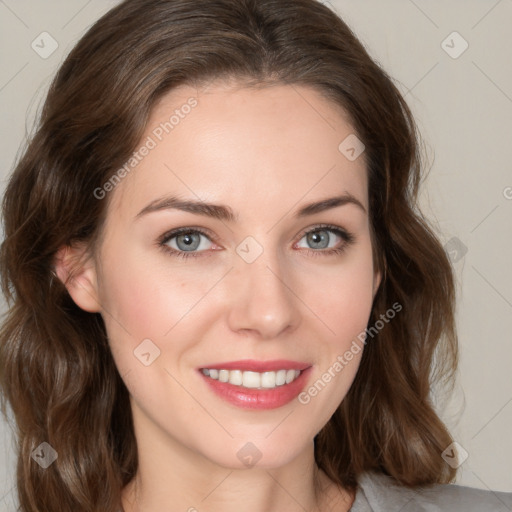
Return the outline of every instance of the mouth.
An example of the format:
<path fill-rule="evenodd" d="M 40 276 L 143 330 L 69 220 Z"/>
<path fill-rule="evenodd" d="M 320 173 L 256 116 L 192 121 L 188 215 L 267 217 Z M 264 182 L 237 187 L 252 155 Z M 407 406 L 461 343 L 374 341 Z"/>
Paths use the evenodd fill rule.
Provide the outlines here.
<path fill-rule="evenodd" d="M 298 396 L 304 387 L 311 368 L 308 363 L 281 360 L 269 361 L 261 361 L 246 360 L 210 365 L 198 369 L 201 376 L 211 391 L 227 402 L 240 408 L 251 409 L 272 409 L 284 406 Z"/>
<path fill-rule="evenodd" d="M 299 377 L 301 372 L 300 370 L 290 370 L 282 369 L 277 371 L 259 372 L 221 369 L 202 369 L 202 373 L 211 379 L 217 380 L 220 382 L 227 383 L 249 389 L 271 389 L 291 383 Z"/>

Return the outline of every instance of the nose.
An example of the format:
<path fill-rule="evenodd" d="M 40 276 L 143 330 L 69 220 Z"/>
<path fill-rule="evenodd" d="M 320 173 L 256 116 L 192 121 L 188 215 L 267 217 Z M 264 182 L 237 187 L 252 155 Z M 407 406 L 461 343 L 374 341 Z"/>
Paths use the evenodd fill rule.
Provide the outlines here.
<path fill-rule="evenodd" d="M 293 290 L 293 283 L 288 275 L 283 274 L 281 267 L 276 258 L 267 257 L 265 251 L 255 262 L 248 263 L 240 259 L 228 278 L 230 308 L 228 316 L 228 322 L 231 329 L 236 332 L 250 333 L 262 339 L 274 339 L 287 330 L 291 332 L 300 324 L 301 316 L 299 308 L 300 301 Z"/>

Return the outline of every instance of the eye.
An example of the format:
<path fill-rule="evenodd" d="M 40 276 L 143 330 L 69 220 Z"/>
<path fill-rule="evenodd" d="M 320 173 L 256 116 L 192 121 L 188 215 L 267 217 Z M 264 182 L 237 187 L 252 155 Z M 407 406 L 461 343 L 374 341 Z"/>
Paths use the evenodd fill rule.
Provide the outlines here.
<path fill-rule="evenodd" d="M 183 258 L 204 256 L 202 253 L 206 252 L 207 255 L 211 239 L 210 235 L 198 228 L 185 227 L 174 230 L 163 235 L 158 241 L 158 246 L 165 252 L 173 256 L 177 256 Z M 305 239 L 309 247 L 306 247 L 306 252 L 314 256 L 320 255 L 325 256 L 343 253 L 355 240 L 354 235 L 338 227 L 329 225 L 320 225 L 304 233 L 300 240 Z M 297 244 L 296 247 L 305 248 Z"/>
<path fill-rule="evenodd" d="M 208 243 L 204 239 L 211 241 L 208 235 L 201 230 L 194 228 L 180 228 L 164 235 L 159 242 L 159 246 L 165 251 L 174 255 L 185 258 L 191 256 L 200 256 L 200 253 L 208 249 Z"/>
<path fill-rule="evenodd" d="M 355 241 L 355 237 L 350 233 L 342 229 L 335 226 L 326 225 L 324 226 L 318 226 L 313 229 L 306 232 L 301 239 L 301 240 L 305 239 L 308 251 L 317 255 L 341 254 L 343 252 Z M 340 245 L 340 240 L 343 243 Z"/>

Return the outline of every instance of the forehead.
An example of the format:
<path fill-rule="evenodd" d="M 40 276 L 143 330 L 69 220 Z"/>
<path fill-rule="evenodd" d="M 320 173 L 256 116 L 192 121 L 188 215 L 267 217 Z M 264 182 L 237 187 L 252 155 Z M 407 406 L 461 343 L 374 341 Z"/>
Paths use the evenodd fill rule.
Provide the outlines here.
<path fill-rule="evenodd" d="M 269 218 L 299 202 L 307 202 L 345 192 L 355 195 L 367 209 L 367 180 L 364 153 L 352 162 L 340 149 L 340 144 L 349 137 L 354 137 L 354 130 L 340 106 L 326 99 L 313 88 L 294 85 L 277 85 L 261 88 L 248 88 L 216 81 L 203 90 L 190 86 L 182 86 L 167 93 L 153 108 L 143 136 L 136 150 L 137 156 L 128 161 L 130 171 L 113 192 L 111 207 L 127 218 L 135 214 L 148 203 L 167 193 L 193 199 L 228 204 L 242 216 L 264 216 L 267 211 Z"/>

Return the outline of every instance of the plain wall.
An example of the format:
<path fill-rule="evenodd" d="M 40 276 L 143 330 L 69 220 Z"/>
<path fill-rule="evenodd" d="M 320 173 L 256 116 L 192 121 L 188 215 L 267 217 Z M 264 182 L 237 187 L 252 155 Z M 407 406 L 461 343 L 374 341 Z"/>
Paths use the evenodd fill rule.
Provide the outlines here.
<path fill-rule="evenodd" d="M 511 129 L 512 111 L 512 1 L 454 0 L 448 2 L 440 0 L 330 0 L 330 4 L 352 28 L 375 58 L 393 78 L 405 96 L 418 121 L 432 166 L 421 193 L 422 209 L 435 225 L 446 249 L 452 256 L 458 283 L 457 321 L 461 348 L 461 362 L 457 387 L 451 399 L 436 401 L 439 413 L 468 457 L 460 467 L 457 483 L 485 489 L 512 491 L 512 335 L 512 133 Z M 1 127 L 0 148 L 2 191 L 20 146 L 24 141 L 51 78 L 67 53 L 91 24 L 117 2 L 110 0 L 5 0 L 0 3 L 0 79 Z M 13 486 L 15 469 L 11 435 L 6 424 L 0 421 L 0 512 L 14 510 L 15 496 Z M 41 32 L 48 32 L 58 43 L 58 49 L 45 60 L 32 49 L 31 43 L 41 41 Z M 45 39 L 46 52 L 50 47 L 50 39 Z"/>

